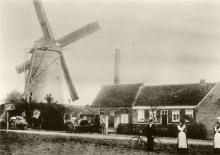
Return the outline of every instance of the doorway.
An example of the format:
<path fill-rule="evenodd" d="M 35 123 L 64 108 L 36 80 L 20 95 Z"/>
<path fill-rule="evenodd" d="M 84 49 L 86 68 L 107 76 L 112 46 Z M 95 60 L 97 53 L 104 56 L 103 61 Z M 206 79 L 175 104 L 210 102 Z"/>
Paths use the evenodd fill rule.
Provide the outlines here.
<path fill-rule="evenodd" d="M 162 120 L 161 123 L 162 121 L 162 125 L 167 125 L 168 123 L 168 110 L 161 110 L 161 114 L 162 118 L 161 116 Z"/>

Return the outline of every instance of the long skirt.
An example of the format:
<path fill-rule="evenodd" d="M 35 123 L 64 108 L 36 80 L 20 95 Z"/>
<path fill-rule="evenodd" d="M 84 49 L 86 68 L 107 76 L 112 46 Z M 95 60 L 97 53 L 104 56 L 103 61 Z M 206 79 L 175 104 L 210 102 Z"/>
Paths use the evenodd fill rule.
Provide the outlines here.
<path fill-rule="evenodd" d="M 178 145 L 177 146 L 178 152 L 183 152 L 183 153 L 188 151 L 188 147 L 187 140 L 185 132 L 179 132 L 178 137 Z"/>
<path fill-rule="evenodd" d="M 214 140 L 214 152 L 216 153 L 220 153 L 220 133 L 215 133 Z"/>

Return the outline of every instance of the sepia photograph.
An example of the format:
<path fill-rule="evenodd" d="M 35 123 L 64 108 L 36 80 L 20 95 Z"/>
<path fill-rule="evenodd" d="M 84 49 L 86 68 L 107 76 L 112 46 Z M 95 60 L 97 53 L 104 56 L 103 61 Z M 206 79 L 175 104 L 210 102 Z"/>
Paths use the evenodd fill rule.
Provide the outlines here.
<path fill-rule="evenodd" d="M 220 1 L 216 0 L 0 0 L 0 154 L 5 155 L 142 155 L 220 155 Z"/>

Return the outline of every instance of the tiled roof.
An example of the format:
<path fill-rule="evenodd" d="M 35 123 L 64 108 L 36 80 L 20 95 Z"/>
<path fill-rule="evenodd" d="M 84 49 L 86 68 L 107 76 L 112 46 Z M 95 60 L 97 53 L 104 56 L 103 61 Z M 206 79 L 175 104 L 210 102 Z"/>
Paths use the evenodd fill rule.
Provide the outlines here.
<path fill-rule="evenodd" d="M 142 84 L 142 83 L 138 84 L 132 84 L 114 85 L 109 85 L 103 86 L 100 90 L 100 91 L 91 105 L 91 107 L 131 107 L 139 88 Z"/>
<path fill-rule="evenodd" d="M 5 107 L 5 104 L 1 104 L 0 107 L 0 117 L 2 115 L 5 110 L 4 105 Z"/>
<path fill-rule="evenodd" d="M 73 112 L 77 113 L 78 115 L 80 113 L 84 115 L 93 115 L 93 113 L 88 110 L 84 107 L 82 106 L 68 105 L 64 105 L 64 107 L 65 107 L 72 111 Z"/>
<path fill-rule="evenodd" d="M 85 107 L 87 110 L 91 112 L 95 115 L 100 114 L 100 109 L 99 108 L 89 107 Z"/>
<path fill-rule="evenodd" d="M 183 105 L 194 106 L 198 104 L 206 95 L 215 85 L 217 83 L 207 83 L 204 85 L 196 84 L 192 84 L 172 85 L 152 86 L 144 86 L 136 102 L 135 106 L 149 106 L 153 105 L 164 106 Z"/>

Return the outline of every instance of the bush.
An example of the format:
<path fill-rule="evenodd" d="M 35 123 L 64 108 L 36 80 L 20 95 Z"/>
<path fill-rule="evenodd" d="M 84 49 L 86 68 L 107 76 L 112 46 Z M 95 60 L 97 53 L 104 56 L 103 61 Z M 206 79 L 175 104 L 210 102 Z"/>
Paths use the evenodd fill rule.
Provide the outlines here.
<path fill-rule="evenodd" d="M 169 125 L 159 125 L 155 126 L 157 127 L 157 136 L 162 137 L 177 137 L 178 133 L 177 125 L 171 124 Z"/>
<path fill-rule="evenodd" d="M 188 138 L 197 139 L 206 139 L 207 132 L 205 126 L 202 124 L 196 124 L 194 125 L 188 125 L 187 128 L 188 133 L 187 131 L 187 136 Z"/>
<path fill-rule="evenodd" d="M 30 126 L 32 124 L 32 120 L 33 112 L 34 109 L 38 109 L 41 111 L 42 125 L 42 129 L 51 130 L 64 130 L 64 126 L 63 117 L 65 112 L 65 108 L 63 105 L 52 103 L 49 104 L 45 103 L 28 103 L 24 101 L 20 102 L 13 103 L 15 107 L 16 110 L 12 111 L 11 110 L 11 115 L 16 116 L 21 116 L 21 114 L 24 110 L 26 114 L 26 120 Z"/>
<path fill-rule="evenodd" d="M 176 137 L 178 136 L 178 132 L 177 125 L 173 124 L 167 125 L 156 124 L 156 136 L 161 137 Z M 191 125 L 187 125 L 187 136 L 188 138 L 197 139 L 205 139 L 206 137 L 206 130 L 204 125 L 200 124 L 195 124 Z M 140 130 L 143 130 L 146 126 L 146 124 L 119 124 L 118 128 L 117 129 L 117 133 L 122 134 L 128 134 L 132 135 L 136 134 L 140 134 Z M 142 134 L 143 136 L 143 133 Z"/>

